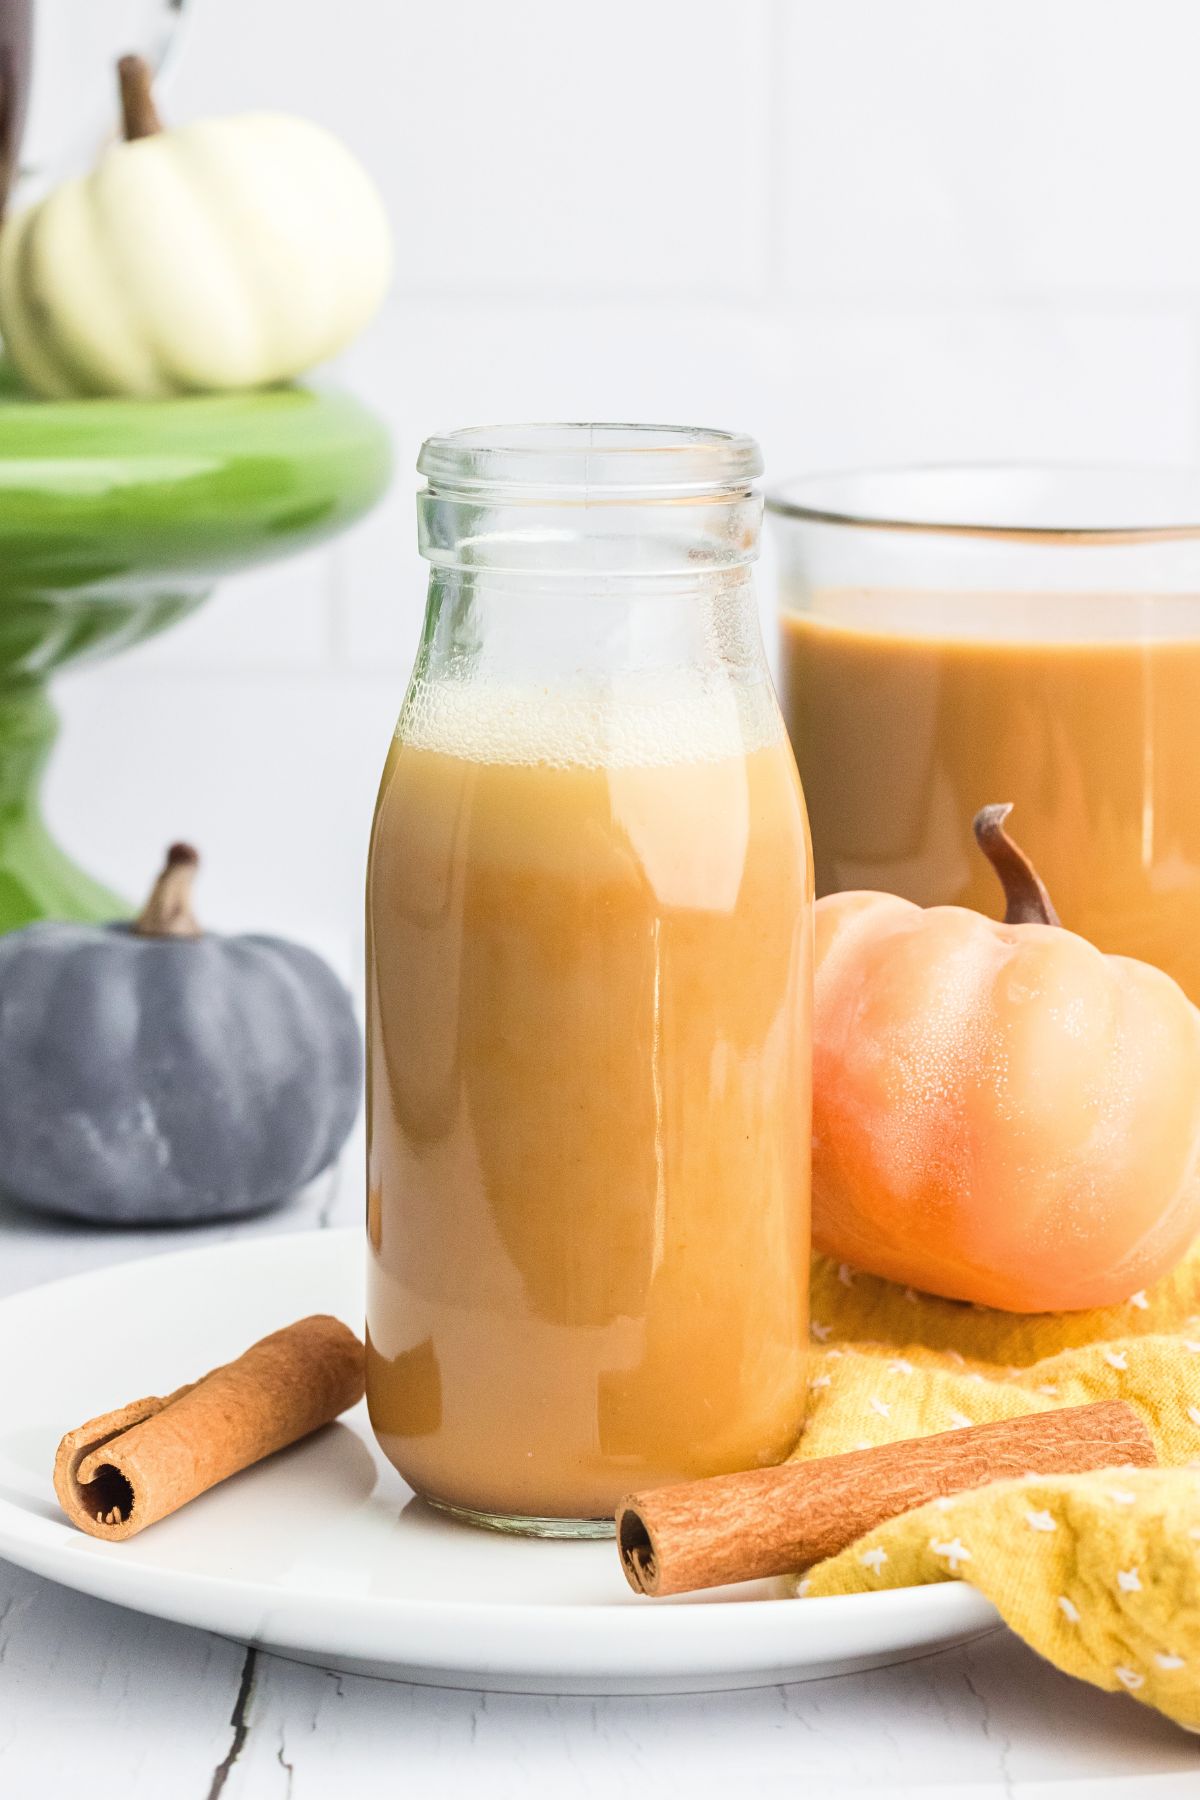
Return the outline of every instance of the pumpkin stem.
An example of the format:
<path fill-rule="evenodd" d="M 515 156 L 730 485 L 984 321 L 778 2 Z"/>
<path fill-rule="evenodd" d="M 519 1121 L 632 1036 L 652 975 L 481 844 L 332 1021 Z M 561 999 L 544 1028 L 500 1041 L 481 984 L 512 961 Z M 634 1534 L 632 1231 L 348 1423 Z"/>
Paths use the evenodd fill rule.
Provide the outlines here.
<path fill-rule="evenodd" d="M 123 132 L 126 142 L 156 134 L 163 129 L 162 122 L 155 105 L 153 94 L 153 76 L 149 63 L 142 57 L 133 54 L 120 57 L 117 67 L 122 113 Z"/>
<path fill-rule="evenodd" d="M 170 845 L 164 866 L 142 911 L 134 922 L 132 929 L 135 934 L 150 937 L 199 938 L 202 934 L 191 907 L 192 888 L 199 862 L 197 850 L 184 843 Z"/>
<path fill-rule="evenodd" d="M 1002 885 L 1006 901 L 1005 924 L 1033 923 L 1056 926 L 1061 923 L 1046 888 L 1026 855 L 1005 831 L 1004 824 L 1013 808 L 1011 803 L 986 805 L 974 816 L 973 829 L 977 844 L 991 864 Z"/>

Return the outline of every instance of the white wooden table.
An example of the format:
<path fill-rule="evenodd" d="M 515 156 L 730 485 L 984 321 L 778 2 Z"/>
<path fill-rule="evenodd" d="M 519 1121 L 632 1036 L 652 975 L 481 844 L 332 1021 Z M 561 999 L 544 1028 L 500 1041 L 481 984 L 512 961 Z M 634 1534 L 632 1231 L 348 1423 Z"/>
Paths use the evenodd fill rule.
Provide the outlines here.
<path fill-rule="evenodd" d="M 1200 1743 L 1124 1697 L 1108 1697 L 1059 1675 L 1003 1631 L 964 1648 L 871 1674 L 735 1694 L 672 1698 L 552 1699 L 438 1690 L 325 1673 L 77 1595 L 0 1563 L 0 1795 L 9 1800 L 245 1800 L 510 1800 L 621 1800 L 624 1795 L 689 1800 L 740 1795 L 969 1797 L 1001 1794 L 1032 1800 L 1096 1795 L 1111 1800 L 1200 1800 Z M 38 1220 L 0 1204 L 0 1293 L 84 1269 L 214 1239 L 215 1232 L 108 1233 Z M 282 1216 L 220 1229 L 226 1236 L 354 1223 L 362 1213 L 358 1158 L 352 1155 L 344 1179 L 321 1182 Z"/>

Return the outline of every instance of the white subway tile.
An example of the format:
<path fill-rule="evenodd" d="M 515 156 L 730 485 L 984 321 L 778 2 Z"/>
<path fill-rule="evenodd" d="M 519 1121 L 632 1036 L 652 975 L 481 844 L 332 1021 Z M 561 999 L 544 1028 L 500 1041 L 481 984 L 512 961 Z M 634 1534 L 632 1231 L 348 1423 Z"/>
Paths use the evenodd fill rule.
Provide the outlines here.
<path fill-rule="evenodd" d="M 1200 110 L 1195 101 L 1200 56 L 1200 8 L 1191 0 L 970 0 L 837 0 L 789 0 L 776 94 L 782 117 L 778 224 L 789 291 L 797 295 L 967 295 L 1102 290 L 1144 296 L 1200 282 L 1200 232 L 1194 227 L 1195 174 L 1200 158 Z"/>
<path fill-rule="evenodd" d="M 331 632 L 332 546 L 324 546 L 283 561 L 218 580 L 209 599 L 184 621 L 128 653 L 122 664 L 124 670 L 291 670 L 320 668 L 329 660 Z"/>
<path fill-rule="evenodd" d="M 744 294 L 761 288 L 767 266 L 768 0 L 610 0 L 600 9 L 546 0 L 438 0 L 433 6 L 342 0 L 335 6 L 296 6 L 292 0 L 204 0 L 168 99 L 180 115 L 268 106 L 305 112 L 332 127 L 363 157 L 384 192 L 397 234 L 399 291 L 703 290 Z"/>
<path fill-rule="evenodd" d="M 394 677 L 397 712 L 407 676 L 415 656 L 424 610 L 428 566 L 418 557 L 413 494 L 418 482 L 411 455 L 398 469 L 393 490 L 369 521 L 337 547 L 335 567 L 336 651 L 338 664 L 365 672 L 387 671 Z"/>
<path fill-rule="evenodd" d="M 324 945 L 358 941 L 369 820 L 396 713 L 393 682 L 359 677 L 183 676 L 161 671 L 129 674 L 117 663 L 61 681 L 57 695 L 64 724 L 45 787 L 46 814 L 61 843 L 90 871 L 133 899 L 147 888 L 167 844 L 178 837 L 196 843 L 204 859 L 196 906 L 202 920 L 221 930 L 276 930 Z"/>
<path fill-rule="evenodd" d="M 1046 308 L 1019 308 L 981 312 L 935 311 L 904 314 L 798 315 L 779 330 L 780 361 L 774 393 L 764 396 L 763 429 L 774 474 L 787 468 L 939 460 L 996 460 L 1183 463 L 1196 457 L 1196 335 L 1192 319 L 1181 313 L 1115 314 Z"/>

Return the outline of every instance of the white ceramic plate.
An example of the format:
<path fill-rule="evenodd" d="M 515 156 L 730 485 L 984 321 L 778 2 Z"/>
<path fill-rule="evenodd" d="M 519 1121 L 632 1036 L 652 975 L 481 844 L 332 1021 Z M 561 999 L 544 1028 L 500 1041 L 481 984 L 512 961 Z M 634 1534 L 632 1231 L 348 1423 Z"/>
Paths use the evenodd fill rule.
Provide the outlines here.
<path fill-rule="evenodd" d="M 68 1527 L 55 1505 L 50 1476 L 56 1442 L 65 1429 L 146 1392 L 167 1392 L 292 1318 L 327 1310 L 360 1328 L 363 1248 L 358 1232 L 316 1232 L 246 1240 L 151 1258 L 32 1289 L 0 1302 L 0 1365 L 8 1374 L 0 1431 L 0 1555 L 77 1591 L 326 1666 L 445 1686 L 555 1693 L 681 1692 L 768 1685 L 878 1666 L 965 1640 L 995 1626 L 997 1614 L 968 1585 L 952 1583 L 839 1599 L 795 1600 L 759 1583 L 682 1601 L 647 1602 L 627 1589 L 612 1542 L 561 1543 L 510 1539 L 450 1522 L 418 1502 L 376 1450 L 364 1410 L 219 1487 L 127 1544 L 103 1544 Z"/>

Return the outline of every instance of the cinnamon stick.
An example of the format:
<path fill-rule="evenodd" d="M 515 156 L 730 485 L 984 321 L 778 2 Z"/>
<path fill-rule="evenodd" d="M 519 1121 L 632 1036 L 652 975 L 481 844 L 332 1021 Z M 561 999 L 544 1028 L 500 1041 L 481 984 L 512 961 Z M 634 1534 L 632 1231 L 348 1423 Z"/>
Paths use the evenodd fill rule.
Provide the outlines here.
<path fill-rule="evenodd" d="M 836 1456 L 665 1487 L 630 1496 L 617 1508 L 617 1540 L 624 1573 L 635 1592 L 663 1596 L 804 1570 L 842 1550 L 881 1523 L 935 1499 L 1026 1474 L 1076 1473 L 1123 1465 L 1152 1466 L 1158 1461 L 1150 1434 L 1136 1411 L 1124 1401 L 1105 1402 L 1046 1411 Z"/>
<path fill-rule="evenodd" d="M 54 1464 L 54 1487 L 63 1511 L 79 1529 L 114 1542 L 130 1538 L 226 1478 L 321 1427 L 363 1398 L 366 1355 L 362 1343 L 342 1322 L 327 1315 L 313 1315 L 263 1338 L 234 1361 L 163 1398 L 145 1398 L 94 1419 L 63 1437 Z"/>

